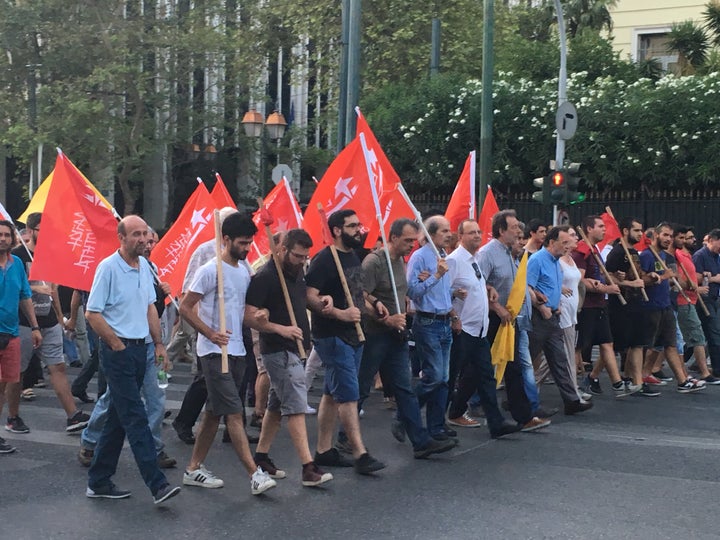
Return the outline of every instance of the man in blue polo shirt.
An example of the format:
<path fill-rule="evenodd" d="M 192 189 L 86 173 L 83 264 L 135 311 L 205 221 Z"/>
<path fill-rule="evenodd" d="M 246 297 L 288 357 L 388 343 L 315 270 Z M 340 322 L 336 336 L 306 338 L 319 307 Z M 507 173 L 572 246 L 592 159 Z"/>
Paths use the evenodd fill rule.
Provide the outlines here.
<path fill-rule="evenodd" d="M 36 320 L 34 309 L 32 304 L 30 286 L 21 261 L 15 256 L 10 253 L 16 242 L 15 229 L 13 224 L 6 220 L 0 220 L 0 271 L 2 275 L 0 282 L 0 415 L 3 407 L 5 390 L 7 383 L 20 383 L 20 356 L 19 317 L 18 306 L 32 324 L 32 342 L 35 349 L 42 343 L 42 336 Z M 15 452 L 15 448 L 9 444 L 0 436 L 0 454 Z"/>
<path fill-rule="evenodd" d="M 707 341 L 712 368 L 712 375 L 720 378 L 720 241 L 720 229 L 712 229 L 707 236 L 707 244 L 696 252 L 692 257 L 697 273 L 707 279 L 710 291 L 703 298 L 710 315 L 705 315 L 703 311 L 698 310 L 705 336 Z"/>
<path fill-rule="evenodd" d="M 567 252 L 571 243 L 568 226 L 558 226 L 550 230 L 545 239 L 543 247 L 530 258 L 527 269 L 527 284 L 534 291 L 532 321 L 533 330 L 529 333 L 531 356 L 536 358 L 540 352 L 544 352 L 549 367 L 565 405 L 565 415 L 571 415 L 592 408 L 592 402 L 581 402 L 567 368 L 566 352 L 563 341 L 563 333 L 559 321 L 559 306 L 562 287 L 562 270 L 558 259 Z"/>
<path fill-rule="evenodd" d="M 140 394 L 146 371 L 146 336 L 152 335 L 157 363 L 167 362 L 166 353 L 162 340 L 159 319 L 154 303 L 156 299 L 152 273 L 148 262 L 143 256 L 148 235 L 148 225 L 139 216 L 127 216 L 118 223 L 119 250 L 105 259 L 98 265 L 88 300 L 86 318 L 100 338 L 100 362 L 111 393 L 107 420 L 98 441 L 88 476 L 87 496 L 93 498 L 106 498 L 117 499 L 130 497 L 130 492 L 118 489 L 111 480 L 115 472 L 126 434 L 143 479 L 153 495 L 155 504 L 159 504 L 178 494 L 180 487 L 171 487 L 158 465 L 154 440 L 148 422 L 148 418 Z"/>

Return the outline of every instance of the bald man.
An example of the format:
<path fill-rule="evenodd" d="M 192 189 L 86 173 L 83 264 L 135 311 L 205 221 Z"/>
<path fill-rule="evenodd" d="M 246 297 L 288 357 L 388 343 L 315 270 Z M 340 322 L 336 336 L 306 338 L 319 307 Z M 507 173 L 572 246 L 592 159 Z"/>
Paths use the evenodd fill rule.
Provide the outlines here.
<path fill-rule="evenodd" d="M 89 471 L 86 495 L 91 498 L 121 499 L 129 497 L 131 492 L 118 489 L 111 480 L 115 472 L 126 434 L 142 477 L 152 494 L 156 505 L 178 494 L 180 487 L 171 487 L 158 465 L 154 440 L 149 426 L 147 414 L 140 395 L 146 371 L 148 337 L 153 345 L 157 364 L 167 363 L 167 354 L 161 338 L 160 323 L 155 305 L 156 297 L 151 269 L 147 260 L 143 257 L 148 239 L 148 226 L 139 216 L 127 216 L 118 223 L 119 250 L 105 259 L 98 265 L 87 303 L 86 319 L 100 338 L 100 362 L 111 393 L 108 406 L 108 417 L 98 441 Z"/>

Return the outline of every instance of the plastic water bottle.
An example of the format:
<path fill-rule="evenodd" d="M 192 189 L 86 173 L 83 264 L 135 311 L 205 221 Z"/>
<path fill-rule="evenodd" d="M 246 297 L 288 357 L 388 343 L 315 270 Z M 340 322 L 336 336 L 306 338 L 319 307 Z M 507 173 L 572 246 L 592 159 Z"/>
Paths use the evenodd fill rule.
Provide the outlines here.
<path fill-rule="evenodd" d="M 157 373 L 158 383 L 159 388 L 164 389 L 168 387 L 169 383 L 168 379 L 168 375 L 162 368 L 160 369 L 159 369 Z"/>

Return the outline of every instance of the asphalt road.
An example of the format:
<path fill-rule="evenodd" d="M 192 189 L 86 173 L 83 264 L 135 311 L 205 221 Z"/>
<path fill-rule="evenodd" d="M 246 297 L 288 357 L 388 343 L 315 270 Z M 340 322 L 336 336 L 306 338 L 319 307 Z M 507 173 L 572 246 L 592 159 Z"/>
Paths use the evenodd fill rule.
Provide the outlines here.
<path fill-rule="evenodd" d="M 461 430 L 461 445 L 450 453 L 424 461 L 413 460 L 410 447 L 396 442 L 388 432 L 392 413 L 384 408 L 381 394 L 373 393 L 361 423 L 366 444 L 388 467 L 373 477 L 360 477 L 350 469 L 332 469 L 336 479 L 320 489 L 303 488 L 300 483 L 300 464 L 283 429 L 270 455 L 289 475 L 263 497 L 251 496 L 248 481 L 229 445 L 222 443 L 219 433 L 205 465 L 226 481 L 219 491 L 188 487 L 163 507 L 154 507 L 128 449 L 123 452 L 115 480 L 119 487 L 134 491 L 127 500 L 91 500 L 84 496 L 87 474 L 76 458 L 80 437 L 64 433 L 64 416 L 51 389 L 37 390 L 38 400 L 21 404 L 21 415 L 32 430 L 28 435 L 1 433 L 19 449 L 15 454 L 0 455 L 0 538 L 11 540 L 67 539 L 224 538 L 285 539 L 446 538 L 627 538 L 720 538 L 720 526 L 715 514 L 720 493 L 716 464 L 720 458 L 718 427 L 720 387 L 711 387 L 697 394 L 681 395 L 667 385 L 659 398 L 630 397 L 619 400 L 610 395 L 607 379 L 602 379 L 607 393 L 594 397 L 595 409 L 574 417 L 554 416 L 552 426 L 540 432 L 514 435 L 498 441 L 491 440 L 486 428 Z M 169 424 L 164 429 L 168 453 L 179 460 L 180 467 L 168 473 L 171 482 L 180 483 L 191 448 L 178 440 Z M 187 366 L 179 366 L 167 392 L 167 409 L 176 411 L 190 377 Z M 543 384 L 541 391 L 544 406 L 560 406 L 557 388 Z M 315 417 L 307 417 L 311 443 L 316 437 Z M 311 394 L 311 403 L 319 401 L 319 394 Z"/>

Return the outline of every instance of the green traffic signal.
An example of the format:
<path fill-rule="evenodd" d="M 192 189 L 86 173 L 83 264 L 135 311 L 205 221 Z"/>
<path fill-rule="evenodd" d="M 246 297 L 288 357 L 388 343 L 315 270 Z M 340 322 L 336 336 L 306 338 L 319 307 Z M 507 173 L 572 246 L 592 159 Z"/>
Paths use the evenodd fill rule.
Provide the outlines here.
<path fill-rule="evenodd" d="M 581 179 L 579 175 L 580 173 L 581 164 L 573 162 L 565 169 L 566 173 L 566 182 L 564 198 L 563 202 L 567 205 L 571 205 L 581 203 L 586 199 L 585 193 L 577 192 Z"/>

